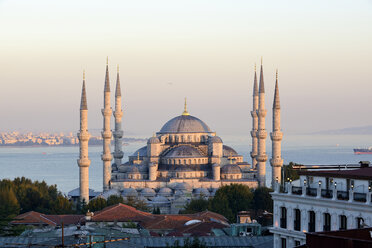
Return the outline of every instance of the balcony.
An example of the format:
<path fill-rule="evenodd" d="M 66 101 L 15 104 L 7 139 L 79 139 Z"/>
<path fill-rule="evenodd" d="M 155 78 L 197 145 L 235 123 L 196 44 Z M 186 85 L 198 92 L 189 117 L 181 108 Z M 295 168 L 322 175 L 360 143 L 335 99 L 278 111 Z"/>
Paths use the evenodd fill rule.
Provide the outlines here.
<path fill-rule="evenodd" d="M 324 189 L 313 187 L 303 187 L 295 186 L 288 184 L 283 187 L 277 187 L 276 193 L 290 194 L 295 195 L 308 196 L 316 198 L 323 198 L 335 200 L 346 201 L 359 203 L 372 204 L 372 192 L 365 193 L 355 192 L 351 190 L 347 191 L 336 190 L 334 193 L 334 189 Z"/>

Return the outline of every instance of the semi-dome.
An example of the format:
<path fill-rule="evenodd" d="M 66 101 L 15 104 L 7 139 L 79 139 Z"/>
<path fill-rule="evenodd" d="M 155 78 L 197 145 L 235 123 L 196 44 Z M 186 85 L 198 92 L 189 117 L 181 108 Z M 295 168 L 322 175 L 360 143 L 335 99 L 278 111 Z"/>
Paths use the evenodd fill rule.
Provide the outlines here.
<path fill-rule="evenodd" d="M 159 144 L 160 142 L 159 138 L 155 137 L 150 137 L 152 138 L 149 138 L 147 143 L 150 144 Z"/>
<path fill-rule="evenodd" d="M 167 158 L 184 158 L 197 157 L 201 157 L 203 156 L 199 151 L 199 150 L 193 147 L 186 145 L 181 145 L 170 150 L 165 156 Z"/>
<path fill-rule="evenodd" d="M 224 166 L 221 169 L 221 173 L 226 174 L 236 174 L 241 173 L 241 170 L 239 166 L 235 164 L 228 164 Z"/>
<path fill-rule="evenodd" d="M 139 149 L 135 152 L 134 152 L 132 156 L 139 156 L 137 155 L 142 156 L 147 156 L 147 146 L 145 146 Z"/>
<path fill-rule="evenodd" d="M 217 136 L 214 136 L 210 138 L 211 143 L 223 143 L 221 138 Z"/>
<path fill-rule="evenodd" d="M 226 157 L 234 156 L 238 156 L 238 154 L 234 149 L 229 146 L 225 145 L 223 145 L 223 156 Z"/>
<path fill-rule="evenodd" d="M 209 127 L 201 120 L 193 116 L 184 114 L 179 116 L 178 116 L 168 121 L 161 129 L 159 133 L 210 133 L 211 131 Z"/>
<path fill-rule="evenodd" d="M 128 168 L 127 172 L 132 174 L 136 174 L 140 173 L 138 168 L 136 166 L 132 166 Z"/>

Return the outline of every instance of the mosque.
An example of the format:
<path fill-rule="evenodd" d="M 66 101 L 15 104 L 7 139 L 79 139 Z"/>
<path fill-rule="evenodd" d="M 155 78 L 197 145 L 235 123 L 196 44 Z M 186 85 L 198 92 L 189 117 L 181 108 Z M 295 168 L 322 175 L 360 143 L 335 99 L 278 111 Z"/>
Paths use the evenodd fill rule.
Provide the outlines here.
<path fill-rule="evenodd" d="M 186 100 L 185 101 L 183 113 L 166 122 L 161 129 L 148 139 L 147 145 L 139 149 L 129 157 L 128 161 L 123 163 L 122 139 L 123 135 L 122 126 L 121 89 L 118 69 L 117 74 L 115 93 L 115 111 L 111 110 L 110 99 L 111 94 L 108 65 L 106 63 L 106 72 L 104 89 L 103 128 L 102 132 L 103 144 L 103 152 L 101 158 L 103 162 L 103 192 L 97 196 L 106 198 L 111 195 L 121 195 L 125 197 L 137 197 L 146 202 L 151 207 L 159 207 L 162 213 L 177 213 L 186 202 L 195 197 L 213 197 L 218 188 L 224 185 L 235 184 L 243 184 L 253 188 L 260 186 L 265 186 L 266 176 L 265 168 L 267 159 L 266 150 L 266 142 L 267 133 L 265 127 L 265 94 L 262 61 L 261 63 L 260 78 L 258 87 L 256 69 L 254 74 L 253 93 L 252 128 L 251 134 L 252 138 L 251 164 L 242 160 L 243 156 L 238 154 L 234 149 L 224 144 L 221 138 L 215 134 L 204 121 L 188 113 Z M 79 170 L 79 188 L 70 192 L 69 195 L 87 201 L 95 196 L 89 188 L 89 171 L 88 144 L 89 138 L 87 118 L 88 112 L 85 79 L 84 74 L 80 108 L 80 130 L 78 134 L 80 149 L 80 156 L 78 160 Z M 281 156 L 280 105 L 278 83 L 278 77 L 276 73 L 276 79 L 273 109 L 273 130 L 270 135 L 272 140 L 272 158 L 270 162 L 273 170 L 272 177 L 273 182 L 281 180 L 281 168 L 283 164 Z M 110 122 L 113 114 L 115 127 L 112 132 Z M 114 140 L 114 150 L 111 154 L 111 146 L 112 136 Z"/>

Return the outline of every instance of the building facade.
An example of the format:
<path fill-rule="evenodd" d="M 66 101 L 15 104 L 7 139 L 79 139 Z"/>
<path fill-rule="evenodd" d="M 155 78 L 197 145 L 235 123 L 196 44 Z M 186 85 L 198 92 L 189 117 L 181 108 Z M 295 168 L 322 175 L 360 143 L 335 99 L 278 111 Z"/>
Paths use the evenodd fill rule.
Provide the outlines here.
<path fill-rule="evenodd" d="M 340 230 L 355 229 L 372 225 L 371 185 L 372 181 L 372 167 L 365 163 L 361 163 L 360 169 L 345 170 L 333 169 L 335 170 L 303 171 L 299 171 L 300 179 L 295 182 L 290 182 L 286 184 L 285 190 L 280 190 L 277 183 L 275 191 L 271 193 L 274 203 L 274 223 L 271 231 L 274 235 L 274 248 L 294 247 L 306 243 L 306 233 L 311 232 L 318 232 Z"/>

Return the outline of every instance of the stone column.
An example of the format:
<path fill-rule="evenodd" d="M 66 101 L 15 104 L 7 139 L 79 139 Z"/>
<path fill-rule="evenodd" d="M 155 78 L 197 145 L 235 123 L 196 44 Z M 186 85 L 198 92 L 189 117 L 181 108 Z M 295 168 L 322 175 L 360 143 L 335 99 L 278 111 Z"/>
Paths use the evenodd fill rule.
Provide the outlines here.
<path fill-rule="evenodd" d="M 259 101 L 259 96 L 257 83 L 257 79 L 256 66 L 255 67 L 254 81 L 253 92 L 253 110 L 251 111 L 252 121 L 252 129 L 251 133 L 252 141 L 252 150 L 250 154 L 252 159 L 252 168 L 255 169 L 257 168 L 257 162 L 256 157 L 258 154 L 258 141 L 257 137 L 258 125 L 258 117 L 257 113 Z"/>
<path fill-rule="evenodd" d="M 114 113 L 115 121 L 115 130 L 113 134 L 115 140 L 114 157 L 114 163 L 116 164 L 117 168 L 121 165 L 124 154 L 122 150 L 122 139 L 123 135 L 122 124 L 122 117 L 123 115 L 121 103 L 121 91 L 119 73 L 119 65 L 117 68 L 117 79 L 115 95 L 115 109 Z"/>
<path fill-rule="evenodd" d="M 283 133 L 281 132 L 280 121 L 280 101 L 279 97 L 278 78 L 278 72 L 276 72 L 276 79 L 274 99 L 273 106 L 273 130 L 270 135 L 271 136 L 272 144 L 272 157 L 270 161 L 272 168 L 272 182 L 275 182 L 277 180 L 280 184 L 281 180 L 281 171 L 283 164 L 283 160 L 281 157 L 281 141 L 283 137 Z"/>
<path fill-rule="evenodd" d="M 102 114 L 104 118 L 103 121 L 103 129 L 102 133 L 103 143 L 103 153 L 101 157 L 103 164 L 103 191 L 107 191 L 109 188 L 109 183 L 111 179 L 111 162 L 112 158 L 111 151 L 111 143 L 112 133 L 110 127 L 110 122 L 112 111 L 110 104 L 110 85 L 109 80 L 108 63 L 107 61 L 106 68 L 106 73 L 104 93 L 104 107 L 102 110 Z"/>
<path fill-rule="evenodd" d="M 258 129 L 257 133 L 258 145 L 258 154 L 256 157 L 257 162 L 258 166 L 257 168 L 258 174 L 259 186 L 264 187 L 266 184 L 266 163 L 267 159 L 266 148 L 266 141 L 267 133 L 265 127 L 265 119 L 267 112 L 265 108 L 265 94 L 263 74 L 263 67 L 261 63 L 260 79 L 259 92 L 259 109 L 257 110 L 258 120 Z"/>
<path fill-rule="evenodd" d="M 88 130 L 88 113 L 86 93 L 85 86 L 85 72 L 83 75 L 83 82 L 81 99 L 80 112 L 80 129 L 77 135 L 79 140 L 79 158 L 77 161 L 79 168 L 79 178 L 80 200 L 82 201 L 84 200 L 87 204 L 89 201 L 89 167 L 91 162 L 88 156 L 88 144 L 90 137 Z"/>

